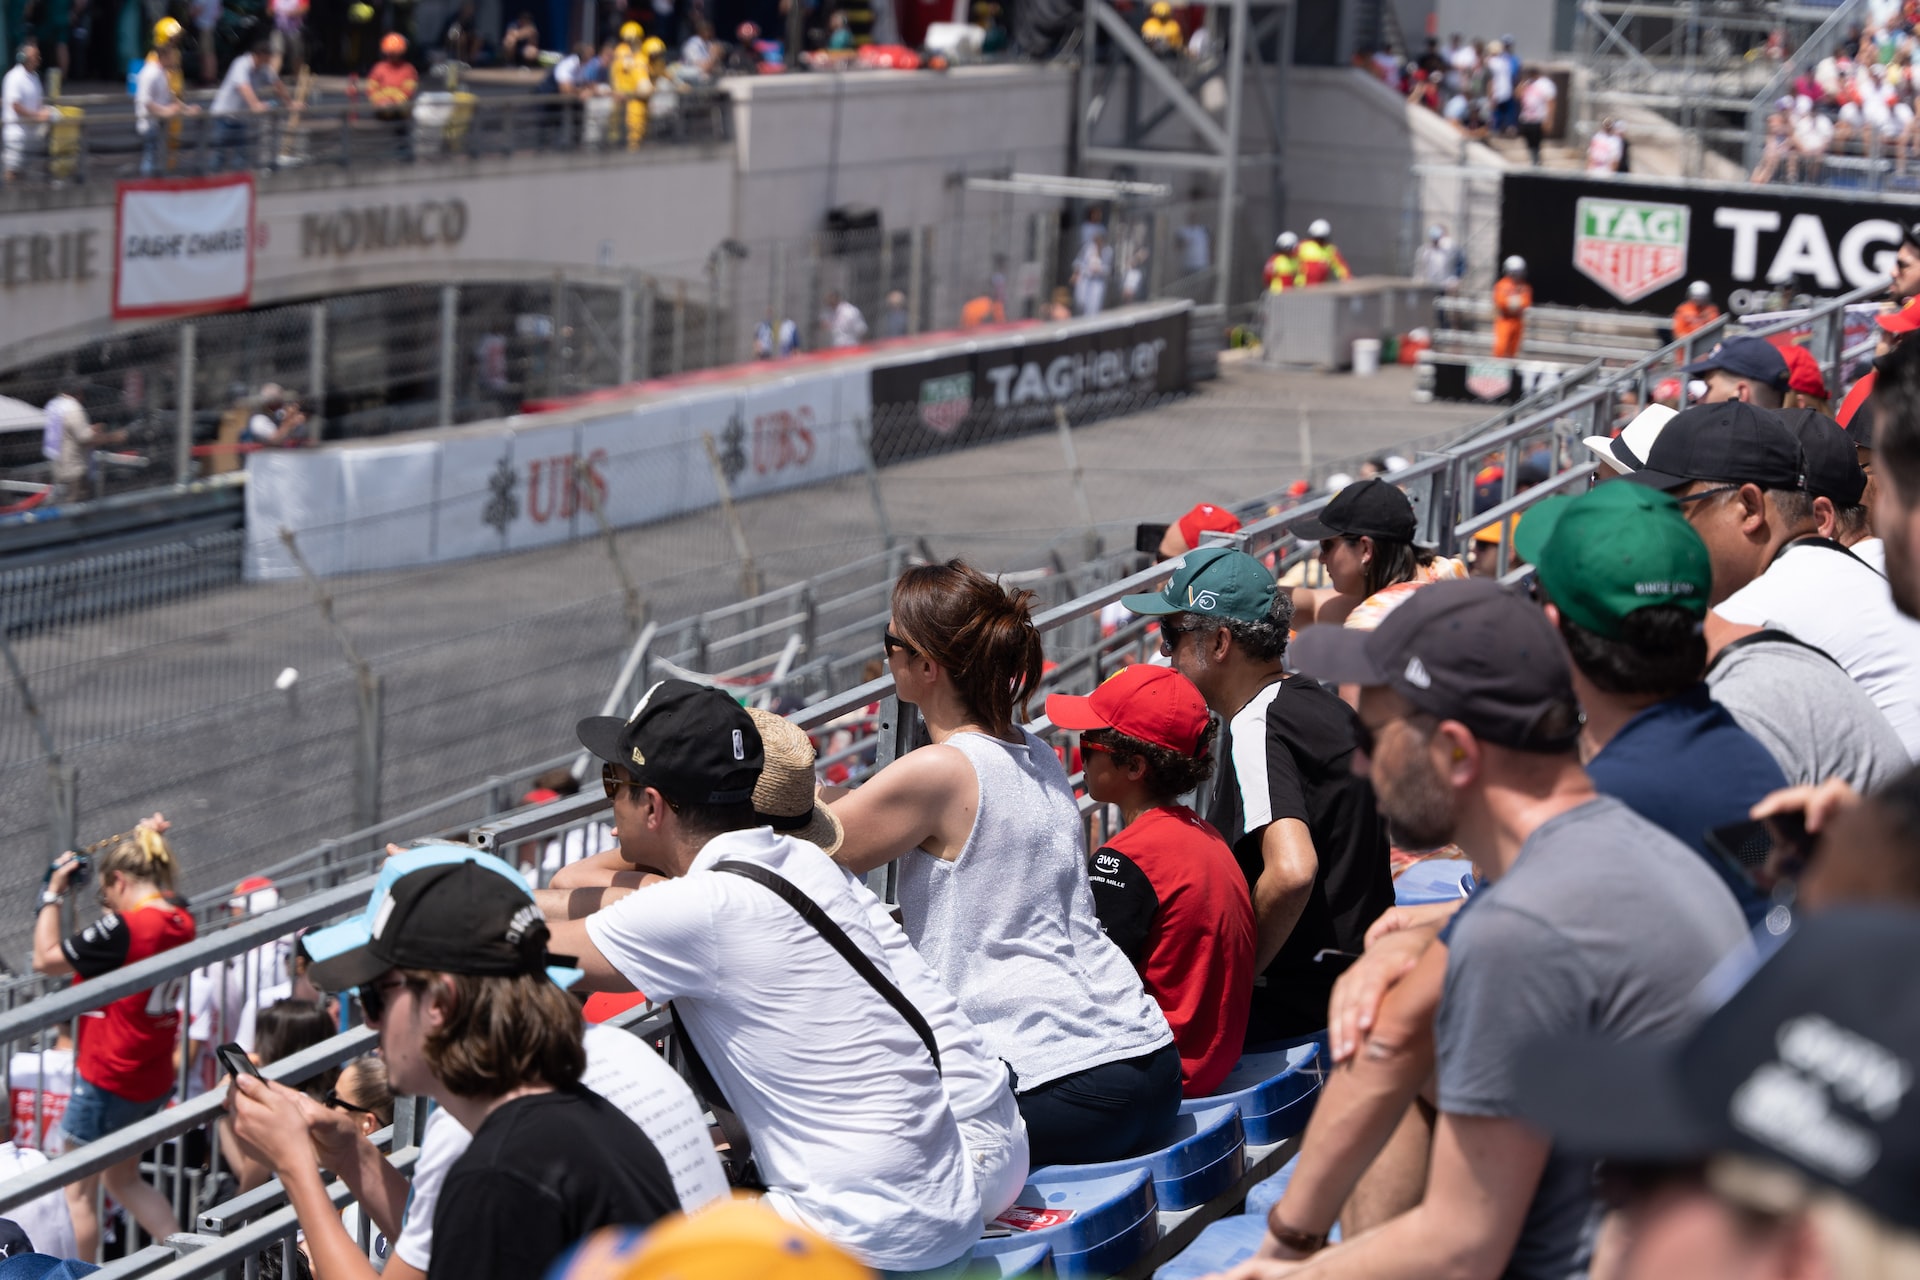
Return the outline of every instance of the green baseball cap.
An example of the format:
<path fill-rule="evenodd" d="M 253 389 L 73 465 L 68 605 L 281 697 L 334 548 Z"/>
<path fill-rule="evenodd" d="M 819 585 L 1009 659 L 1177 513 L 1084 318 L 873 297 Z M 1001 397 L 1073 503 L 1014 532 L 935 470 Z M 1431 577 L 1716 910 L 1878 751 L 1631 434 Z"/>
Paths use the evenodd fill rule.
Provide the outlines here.
<path fill-rule="evenodd" d="M 1126 595 L 1120 602 L 1133 613 L 1151 616 L 1193 613 L 1224 617 L 1249 622 L 1267 619 L 1278 591 L 1274 577 L 1257 558 L 1233 548 L 1207 547 L 1188 552 L 1163 592 Z"/>
<path fill-rule="evenodd" d="M 1602 484 L 1578 497 L 1554 496 L 1532 507 L 1514 533 L 1514 548 L 1534 567 L 1542 592 L 1574 623 L 1605 638 L 1617 638 L 1627 615 L 1651 605 L 1677 605 L 1702 618 L 1707 610 L 1711 584 L 1711 561 L 1703 542 L 1671 496 L 1645 486 L 1618 482 Z"/>

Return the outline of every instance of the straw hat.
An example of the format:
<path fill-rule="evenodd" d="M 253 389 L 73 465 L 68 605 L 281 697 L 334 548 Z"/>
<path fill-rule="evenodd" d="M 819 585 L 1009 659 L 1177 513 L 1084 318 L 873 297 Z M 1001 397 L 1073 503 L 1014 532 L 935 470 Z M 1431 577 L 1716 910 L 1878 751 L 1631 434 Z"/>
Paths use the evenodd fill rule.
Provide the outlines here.
<path fill-rule="evenodd" d="M 764 766 L 753 792 L 753 808 L 781 834 L 815 843 L 831 856 L 839 847 L 845 835 L 840 821 L 827 806 L 816 804 L 814 763 L 817 753 L 805 732 L 780 716 L 751 706 L 748 711 L 760 733 L 764 754 Z"/>

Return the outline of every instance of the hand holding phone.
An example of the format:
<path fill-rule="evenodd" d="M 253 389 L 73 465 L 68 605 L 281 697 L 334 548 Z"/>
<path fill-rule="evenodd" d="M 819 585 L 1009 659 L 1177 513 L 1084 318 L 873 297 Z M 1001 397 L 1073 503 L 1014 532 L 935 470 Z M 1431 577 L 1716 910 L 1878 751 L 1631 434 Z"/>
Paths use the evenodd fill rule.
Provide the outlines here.
<path fill-rule="evenodd" d="M 261 1073 L 248 1054 L 238 1043 L 230 1042 L 218 1046 L 215 1050 L 216 1055 L 229 1076 L 248 1075 L 261 1080 Z"/>

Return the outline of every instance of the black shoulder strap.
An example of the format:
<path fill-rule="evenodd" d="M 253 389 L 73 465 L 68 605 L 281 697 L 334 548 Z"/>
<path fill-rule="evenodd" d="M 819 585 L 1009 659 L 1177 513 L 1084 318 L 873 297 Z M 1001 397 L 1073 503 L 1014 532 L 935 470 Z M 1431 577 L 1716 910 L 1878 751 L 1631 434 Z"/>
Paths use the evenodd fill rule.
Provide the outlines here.
<path fill-rule="evenodd" d="M 730 1186 L 749 1189 L 766 1189 L 753 1158 L 751 1140 L 744 1124 L 728 1102 L 704 1061 L 692 1037 L 688 1033 L 675 1005 L 670 1002 L 667 1006 L 673 1023 L 675 1047 L 679 1057 L 678 1066 L 699 1100 L 712 1112 L 715 1122 L 728 1146 L 721 1163 Z"/>
<path fill-rule="evenodd" d="M 1836 667 L 1840 667 L 1838 661 L 1825 651 L 1802 640 L 1785 631 L 1774 628 L 1764 628 L 1730 642 L 1721 648 L 1707 668 L 1709 674 L 1730 654 L 1752 644 L 1765 643 L 1787 643 L 1806 650 L 1825 659 Z"/>
<path fill-rule="evenodd" d="M 712 870 L 741 876 L 765 887 L 781 898 L 824 938 L 874 990 L 896 1009 L 917 1034 L 930 1054 L 937 1073 L 941 1070 L 940 1057 L 933 1032 L 920 1013 L 900 990 L 880 972 L 860 949 L 814 901 L 778 874 L 757 865 L 735 861 L 722 861 L 713 865 Z"/>

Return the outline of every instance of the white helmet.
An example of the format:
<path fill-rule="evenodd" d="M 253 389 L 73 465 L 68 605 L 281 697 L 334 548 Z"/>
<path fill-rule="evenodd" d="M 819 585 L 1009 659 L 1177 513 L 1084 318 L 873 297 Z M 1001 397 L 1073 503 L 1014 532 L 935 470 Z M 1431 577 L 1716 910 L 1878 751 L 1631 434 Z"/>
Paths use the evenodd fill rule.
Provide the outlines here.
<path fill-rule="evenodd" d="M 1712 292 L 1708 283 L 1702 280 L 1697 280 L 1688 285 L 1688 298 L 1696 302 L 1705 302 L 1711 299 Z"/>
<path fill-rule="evenodd" d="M 1292 252 L 1299 245 L 1299 238 L 1293 233 L 1289 231 L 1280 234 L 1276 239 L 1275 246 L 1277 251 L 1285 253 Z"/>
<path fill-rule="evenodd" d="M 1331 235 L 1331 225 L 1326 219 L 1315 219 L 1309 226 L 1307 234 L 1310 239 L 1323 240 Z"/>
<path fill-rule="evenodd" d="M 1511 276 L 1525 276 L 1527 269 L 1526 259 L 1518 255 L 1511 255 L 1504 260 L 1502 267 L 1503 274 Z"/>
<path fill-rule="evenodd" d="M 1437 242 L 1444 238 L 1446 234 L 1445 227 L 1441 224 L 1436 223 L 1430 225 L 1427 229 L 1427 236 L 1430 241 Z"/>

